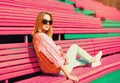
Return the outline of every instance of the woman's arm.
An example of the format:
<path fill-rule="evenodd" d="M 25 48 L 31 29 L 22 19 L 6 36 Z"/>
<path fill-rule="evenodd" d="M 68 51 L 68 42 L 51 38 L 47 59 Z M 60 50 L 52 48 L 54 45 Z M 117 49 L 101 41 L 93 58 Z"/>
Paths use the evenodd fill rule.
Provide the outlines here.
<path fill-rule="evenodd" d="M 68 59 L 63 51 L 60 49 L 60 54 L 63 58 L 65 61 L 64 65 L 67 65 L 68 63 Z"/>
<path fill-rule="evenodd" d="M 73 76 L 69 74 L 65 67 L 66 66 L 63 66 L 69 64 L 68 63 L 67 57 L 66 56 L 64 52 L 60 49 L 60 55 L 64 58 L 65 62 L 64 65 L 63 65 L 61 66 L 60 67 L 60 68 L 67 78 L 74 81 L 76 83 L 78 82 L 78 77 L 77 76 Z"/>
<path fill-rule="evenodd" d="M 70 75 L 66 69 L 64 65 L 60 66 L 60 68 L 64 73 L 67 78 L 74 81 L 76 83 L 77 83 L 79 79 L 78 78 L 77 76 Z"/>

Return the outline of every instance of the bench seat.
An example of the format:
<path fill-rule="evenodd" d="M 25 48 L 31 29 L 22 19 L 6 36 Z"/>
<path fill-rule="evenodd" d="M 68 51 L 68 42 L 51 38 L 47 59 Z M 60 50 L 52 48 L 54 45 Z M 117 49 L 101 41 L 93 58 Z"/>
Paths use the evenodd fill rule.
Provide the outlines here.
<path fill-rule="evenodd" d="M 120 69 L 120 58 L 117 57 L 120 57 L 120 54 L 115 54 L 117 55 L 114 55 L 102 58 L 101 63 L 102 61 L 102 65 L 94 68 L 86 67 L 78 67 L 74 69 L 72 73 L 75 75 L 79 76 L 80 77 L 79 82 L 80 83 L 88 83 L 93 80 L 101 76 L 106 74 L 107 73 Z M 72 81 L 68 80 L 65 81 L 61 83 L 72 83 Z M 59 83 L 61 82 L 56 82 Z M 80 72 L 81 71 L 83 72 Z"/>
<path fill-rule="evenodd" d="M 78 67 L 74 68 L 72 72 L 70 73 L 73 75 L 77 75 L 80 79 L 79 78 L 79 83 L 87 83 L 93 80 L 94 79 L 95 79 L 105 74 L 114 71 L 112 70 L 116 70 L 120 69 L 120 58 L 117 57 L 120 57 L 120 53 L 119 55 L 115 55 L 107 57 L 102 58 L 102 61 L 100 62 L 104 63 L 100 66 L 95 68 L 86 67 L 88 66 L 82 67 Z M 73 82 L 69 80 L 65 80 L 67 79 L 63 76 L 62 75 L 58 76 L 54 76 L 40 75 L 41 76 L 37 76 L 26 80 L 24 80 L 17 82 L 14 83 L 24 83 L 28 82 L 26 83 L 31 83 L 31 81 L 34 81 L 35 83 L 39 83 L 41 82 L 46 83 L 44 82 L 49 83 L 73 83 Z M 114 57 L 114 61 L 113 59 Z M 80 72 L 81 71 L 83 72 Z"/>

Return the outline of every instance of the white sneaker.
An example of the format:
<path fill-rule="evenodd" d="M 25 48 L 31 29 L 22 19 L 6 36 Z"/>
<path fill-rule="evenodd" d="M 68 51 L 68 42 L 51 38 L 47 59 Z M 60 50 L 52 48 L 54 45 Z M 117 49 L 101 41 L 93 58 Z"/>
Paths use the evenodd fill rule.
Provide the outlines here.
<path fill-rule="evenodd" d="M 97 55 L 95 56 L 96 60 L 96 62 L 93 62 L 91 65 L 91 67 L 96 67 L 101 65 L 101 60 L 100 62 L 102 55 L 102 51 L 99 51 Z"/>
<path fill-rule="evenodd" d="M 93 63 L 92 62 L 91 67 L 96 67 L 101 65 L 101 62 L 99 61 Z"/>

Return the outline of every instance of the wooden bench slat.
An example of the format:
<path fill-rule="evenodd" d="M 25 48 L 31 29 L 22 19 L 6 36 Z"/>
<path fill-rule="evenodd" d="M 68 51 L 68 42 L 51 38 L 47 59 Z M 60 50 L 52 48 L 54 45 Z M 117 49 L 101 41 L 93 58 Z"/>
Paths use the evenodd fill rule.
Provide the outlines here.
<path fill-rule="evenodd" d="M 36 57 L 35 54 L 36 53 L 25 53 L 21 54 L 23 53 L 19 54 L 9 55 L 0 56 L 1 60 L 0 58 L 0 62 L 3 62 L 8 60 L 12 60 L 25 58 Z"/>
<path fill-rule="evenodd" d="M 0 44 L 0 49 L 4 49 L 15 48 L 21 48 L 25 47 L 32 46 L 32 43 L 26 44 L 28 43 L 12 43 L 10 44 Z"/>
<path fill-rule="evenodd" d="M 8 67 L 18 65 L 29 63 L 37 62 L 37 59 L 35 58 L 27 58 L 23 59 L 20 59 L 11 61 L 1 62 L 0 64 L 0 68 Z"/>
<path fill-rule="evenodd" d="M 12 73 L 11 73 L 0 75 L 0 79 L 3 80 L 10 79 L 8 78 L 13 78 L 19 76 L 25 75 L 36 72 L 40 71 L 41 70 L 37 67 L 38 68 L 31 69 L 27 69 L 23 71 L 19 71 Z"/>
<path fill-rule="evenodd" d="M 118 43 L 116 44 L 109 45 L 111 44 L 107 45 L 99 45 L 103 47 L 101 47 L 97 46 L 99 47 L 95 46 L 94 45 L 95 49 L 103 49 L 117 47 L 115 48 L 120 47 L 119 45 L 117 44 L 120 44 L 120 43 Z"/>
<path fill-rule="evenodd" d="M 13 54 L 14 54 L 17 53 L 15 54 L 19 53 L 32 52 L 33 50 L 33 48 L 23 48 L 19 49 L 15 48 L 17 49 L 13 48 L 13 49 L 8 50 L 10 49 L 2 50 L 0 51 L 0 55 Z M 6 52 L 7 50 L 7 54 Z"/>
<path fill-rule="evenodd" d="M 26 83 L 31 83 L 31 81 L 37 83 L 43 82 L 44 83 L 44 82 L 49 83 L 51 83 L 55 81 L 60 80 L 63 78 L 67 79 L 63 76 L 51 76 L 43 75 L 39 75 L 41 76 L 37 76 L 27 80 L 19 81 L 21 82 L 20 83 L 25 83 L 28 82 Z M 19 83 L 18 81 L 14 83 Z"/>
<path fill-rule="evenodd" d="M 119 52 L 120 47 L 115 47 L 117 48 L 112 47 L 114 48 L 102 49 L 96 49 L 95 52 L 96 53 L 101 50 L 103 51 L 103 56 L 107 54 L 112 54 L 113 53 L 120 52 L 120 50 Z"/>
<path fill-rule="evenodd" d="M 15 72 L 22 70 L 31 68 L 36 67 L 40 68 L 39 67 L 39 66 L 37 62 L 33 63 L 29 63 L 16 66 L 13 66 L 5 68 L 0 69 L 0 75 L 6 74 L 12 72 L 10 73 Z"/>

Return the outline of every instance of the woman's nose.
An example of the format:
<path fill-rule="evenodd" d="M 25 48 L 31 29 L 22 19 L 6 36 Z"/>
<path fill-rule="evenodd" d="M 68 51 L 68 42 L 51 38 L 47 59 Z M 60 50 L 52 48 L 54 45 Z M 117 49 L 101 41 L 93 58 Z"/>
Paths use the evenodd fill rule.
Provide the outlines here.
<path fill-rule="evenodd" d="M 46 23 L 49 25 L 49 22 Z"/>

